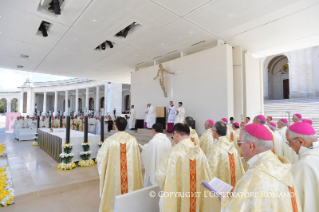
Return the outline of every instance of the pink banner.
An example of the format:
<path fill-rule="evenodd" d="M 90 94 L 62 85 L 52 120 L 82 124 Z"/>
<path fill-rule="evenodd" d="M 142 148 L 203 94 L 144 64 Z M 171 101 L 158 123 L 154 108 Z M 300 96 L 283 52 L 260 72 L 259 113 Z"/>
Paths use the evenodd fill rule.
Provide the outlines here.
<path fill-rule="evenodd" d="M 19 112 L 12 112 L 10 113 L 6 113 L 6 131 L 13 131 L 13 130 L 12 126 L 14 122 L 20 114 Z"/>

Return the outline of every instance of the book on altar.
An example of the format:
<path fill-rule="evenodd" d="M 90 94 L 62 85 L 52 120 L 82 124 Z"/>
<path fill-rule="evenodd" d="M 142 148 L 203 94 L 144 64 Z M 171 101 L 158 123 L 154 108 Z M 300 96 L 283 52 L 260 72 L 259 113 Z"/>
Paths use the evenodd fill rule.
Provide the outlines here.
<path fill-rule="evenodd" d="M 227 183 L 215 177 L 208 183 L 204 181 L 201 182 L 201 185 L 205 188 L 211 192 L 215 194 L 219 197 L 221 197 L 223 193 L 228 193 L 232 191 L 233 187 Z"/>

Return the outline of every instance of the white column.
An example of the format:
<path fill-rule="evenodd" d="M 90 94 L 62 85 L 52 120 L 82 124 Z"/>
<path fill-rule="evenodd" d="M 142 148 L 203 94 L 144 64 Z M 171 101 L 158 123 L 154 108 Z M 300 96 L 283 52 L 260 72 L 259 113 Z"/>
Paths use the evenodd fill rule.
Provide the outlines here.
<path fill-rule="evenodd" d="M 79 98 L 78 89 L 76 89 L 75 102 L 75 112 L 78 112 L 79 107 L 78 109 L 79 106 L 78 103 L 79 101 L 78 100 Z"/>
<path fill-rule="evenodd" d="M 47 97 L 46 92 L 44 92 L 43 105 L 43 112 L 46 113 L 47 112 L 47 108 L 46 105 L 47 107 L 46 100 L 47 102 Z"/>
<path fill-rule="evenodd" d="M 104 97 L 104 111 L 105 115 L 104 113 L 105 117 L 107 114 L 107 109 L 108 95 L 108 81 L 105 85 L 104 94 L 105 92 Z"/>
<path fill-rule="evenodd" d="M 58 108 L 57 109 L 58 105 L 58 93 L 59 92 L 55 91 L 54 107 L 54 116 L 57 112 Z"/>
<path fill-rule="evenodd" d="M 85 99 L 86 97 L 85 102 L 85 109 L 86 107 L 88 111 L 89 109 L 89 88 L 86 88 L 86 95 Z"/>
<path fill-rule="evenodd" d="M 11 101 L 13 100 L 8 100 L 7 98 L 7 112 L 11 112 Z"/>
<path fill-rule="evenodd" d="M 27 110 L 26 110 L 28 115 L 32 115 L 30 114 L 32 109 L 31 108 L 32 103 L 31 98 L 32 100 L 31 92 L 31 88 L 28 88 L 27 93 Z"/>
<path fill-rule="evenodd" d="M 22 90 L 20 90 L 20 97 L 18 105 L 19 103 L 19 111 L 22 115 L 23 111 L 23 97 L 24 91 Z"/>
<path fill-rule="evenodd" d="M 68 111 L 69 113 L 68 108 L 69 108 L 68 101 L 68 90 L 66 90 L 65 93 L 65 111 L 63 112 L 67 112 Z"/>
<path fill-rule="evenodd" d="M 99 107 L 100 103 L 99 98 L 99 86 L 96 86 L 96 94 L 95 109 L 98 113 L 99 111 Z"/>

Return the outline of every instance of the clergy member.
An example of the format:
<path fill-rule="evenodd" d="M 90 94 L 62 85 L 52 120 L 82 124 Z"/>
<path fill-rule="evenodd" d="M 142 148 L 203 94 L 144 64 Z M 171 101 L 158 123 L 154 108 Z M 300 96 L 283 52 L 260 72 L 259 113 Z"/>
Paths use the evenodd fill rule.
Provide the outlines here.
<path fill-rule="evenodd" d="M 100 181 L 100 197 L 101 199 L 99 212 L 114 211 L 114 198 L 119 195 L 134 191 L 143 188 L 143 183 L 140 158 L 140 152 L 136 138 L 125 132 L 127 122 L 125 118 L 121 117 L 116 119 L 116 133 L 106 139 L 99 150 L 97 156 L 97 162 Z"/>
<path fill-rule="evenodd" d="M 89 115 L 88 121 L 88 125 L 89 123 L 88 128 L 88 132 L 92 134 L 95 134 L 96 122 L 95 118 L 94 118 L 92 114 L 90 117 Z"/>
<path fill-rule="evenodd" d="M 227 127 L 227 132 L 226 136 L 228 139 L 229 140 L 233 142 L 235 141 L 235 134 L 231 126 L 228 125 L 228 121 L 227 118 L 222 118 L 221 120 Z"/>
<path fill-rule="evenodd" d="M 210 119 L 205 122 L 204 126 L 206 130 L 207 131 L 203 134 L 201 136 L 199 140 L 199 144 L 201 148 L 205 155 L 209 152 L 214 142 L 214 139 L 212 133 L 212 129 L 214 125 L 214 121 Z"/>
<path fill-rule="evenodd" d="M 190 130 L 190 138 L 192 141 L 197 143 L 198 145 L 199 143 L 199 137 L 195 129 L 192 129 L 192 127 L 194 123 L 194 121 L 192 117 L 189 116 L 185 118 L 185 123 L 189 126 Z"/>
<path fill-rule="evenodd" d="M 165 212 L 169 212 L 204 211 L 202 212 L 220 211 L 220 205 L 219 200 L 215 197 L 205 197 L 204 187 L 200 186 L 201 181 L 211 182 L 212 177 L 206 156 L 197 144 L 189 139 L 190 134 L 189 125 L 178 123 L 173 126 L 173 140 L 177 144 L 168 151 L 164 153 L 163 157 L 155 173 L 155 181 L 164 193 L 162 194 L 173 193 L 178 195 L 169 196 L 163 195 L 160 200 L 160 211 Z"/>
<path fill-rule="evenodd" d="M 232 117 L 230 117 L 229 120 L 228 126 L 232 127 L 232 126 L 234 122 L 234 118 Z"/>
<path fill-rule="evenodd" d="M 235 148 L 237 149 L 239 157 L 240 155 L 241 157 L 241 151 L 238 145 L 239 138 L 240 132 L 240 127 L 238 122 L 234 122 L 232 125 L 232 127 L 234 134 L 234 140 Z"/>
<path fill-rule="evenodd" d="M 286 133 L 288 124 L 288 120 L 284 118 L 281 118 L 277 123 L 278 128 L 278 132 L 279 132 L 282 138 L 284 144 L 283 145 L 283 156 L 287 158 L 291 163 L 291 164 L 295 164 L 298 160 L 299 159 L 298 156 L 294 150 L 288 145 L 287 146 Z"/>
<path fill-rule="evenodd" d="M 298 114 L 294 114 L 292 118 L 292 121 L 295 123 L 303 121 L 302 120 L 302 115 L 297 113 Z"/>
<path fill-rule="evenodd" d="M 272 151 L 276 154 L 275 148 L 276 144 L 275 144 L 276 142 L 272 131 L 266 123 L 266 119 L 265 116 L 261 115 L 257 115 L 259 116 L 254 117 L 253 123 L 260 124 L 264 125 L 269 131 L 273 137 L 273 147 L 274 147 Z"/>
<path fill-rule="evenodd" d="M 283 142 L 281 134 L 277 131 L 277 125 L 273 122 L 269 122 L 268 127 L 272 130 L 274 139 L 275 140 L 275 144 L 274 148 L 275 148 L 276 155 L 284 156 L 283 151 L 283 147 L 287 144 Z"/>
<path fill-rule="evenodd" d="M 251 124 L 253 123 L 250 118 L 251 117 L 246 117 L 246 125 Z"/>
<path fill-rule="evenodd" d="M 312 120 L 310 119 L 302 119 L 302 122 L 307 123 L 311 125 L 313 124 Z"/>
<path fill-rule="evenodd" d="M 315 131 L 313 127 L 307 123 L 297 122 L 289 127 L 286 136 L 289 144 L 295 152 L 299 155 L 300 159 L 297 163 L 292 166 L 291 171 L 294 178 L 295 183 L 301 202 L 301 207 L 304 212 L 311 211 L 319 211 L 319 203 L 318 199 L 319 195 L 319 142 Z"/>
<path fill-rule="evenodd" d="M 147 108 L 145 112 L 144 123 L 144 129 L 147 129 L 147 120 L 149 108 L 149 104 L 145 105 L 147 106 Z"/>
<path fill-rule="evenodd" d="M 101 133 L 101 123 L 100 118 L 101 117 L 97 116 L 95 118 L 96 122 L 95 120 L 95 133 L 96 135 L 100 135 Z"/>
<path fill-rule="evenodd" d="M 207 156 L 208 162 L 213 176 L 214 176 L 231 185 L 235 187 L 237 181 L 243 176 L 244 172 L 240 157 L 237 150 L 236 150 L 234 142 L 229 141 L 226 136 L 227 130 L 227 126 L 223 121 L 219 121 L 215 123 L 212 131 L 214 139 L 217 141 L 212 145 L 212 147 L 206 156 Z"/>
<path fill-rule="evenodd" d="M 129 124 L 129 129 L 135 129 L 135 120 L 136 112 L 134 106 L 135 105 L 131 105 L 130 115 Z"/>
<path fill-rule="evenodd" d="M 183 103 L 181 102 L 178 103 L 179 107 L 175 110 L 175 124 L 178 123 L 184 123 L 185 117 L 185 110 L 183 106 Z"/>
<path fill-rule="evenodd" d="M 172 129 L 175 122 L 175 111 L 176 109 L 173 103 L 173 101 L 170 101 L 169 103 L 170 105 L 168 109 L 168 113 L 167 128 L 167 132 L 172 132 Z"/>
<path fill-rule="evenodd" d="M 267 116 L 266 121 L 267 124 L 269 125 L 269 124 L 272 120 L 272 116 Z"/>
<path fill-rule="evenodd" d="M 66 120 L 65 116 L 62 116 L 62 128 L 66 128 L 66 124 L 67 126 L 66 121 Z"/>
<path fill-rule="evenodd" d="M 155 180 L 155 172 L 162 158 L 163 153 L 170 149 L 172 146 L 172 144 L 168 137 L 164 134 L 163 133 L 163 125 L 160 123 L 155 123 L 157 124 L 153 124 L 152 129 L 153 138 L 148 143 L 143 146 L 143 150 L 141 154 L 143 161 L 145 169 L 144 183 L 144 187 L 153 186 L 151 185 L 156 185 Z"/>
<path fill-rule="evenodd" d="M 58 116 L 56 116 L 54 120 L 54 128 L 60 128 L 60 117 Z"/>
<path fill-rule="evenodd" d="M 147 128 L 150 129 L 155 122 L 156 120 L 156 108 L 150 103 L 148 104 L 149 110 L 148 108 L 147 124 Z"/>
<path fill-rule="evenodd" d="M 240 135 L 240 146 L 244 159 L 248 162 L 250 166 L 248 170 L 244 175 L 237 183 L 233 191 L 236 196 L 229 197 L 225 196 L 222 197 L 222 211 L 244 212 L 249 211 L 253 212 L 268 211 L 279 211 L 300 212 L 302 211 L 298 195 L 290 169 L 290 163 L 286 158 L 276 156 L 271 150 L 273 149 L 272 136 L 268 129 L 264 125 L 258 124 L 249 124 L 242 129 Z"/>
<path fill-rule="evenodd" d="M 76 121 L 77 123 L 76 117 L 75 119 L 72 115 L 70 122 L 70 129 L 72 130 L 76 130 Z"/>

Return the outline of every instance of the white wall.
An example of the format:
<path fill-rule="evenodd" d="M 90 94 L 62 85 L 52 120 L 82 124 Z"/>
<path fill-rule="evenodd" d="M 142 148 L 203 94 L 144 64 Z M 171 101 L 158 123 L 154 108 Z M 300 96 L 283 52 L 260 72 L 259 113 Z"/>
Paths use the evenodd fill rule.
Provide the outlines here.
<path fill-rule="evenodd" d="M 131 93 L 132 95 L 131 104 L 134 104 L 137 112 L 136 119 L 144 119 L 146 104 L 151 103 L 156 107 L 168 107 L 170 99 L 176 106 L 179 101 L 183 102 L 187 116 L 192 116 L 196 121 L 196 130 L 202 134 L 205 130 L 203 126 L 207 119 L 219 120 L 224 117 L 228 118 L 234 114 L 233 95 L 233 76 L 232 53 L 232 47 L 228 45 L 222 45 L 216 47 L 163 63 L 163 67 L 168 70 L 177 73 L 173 76 L 168 74 L 164 75 L 165 85 L 168 96 L 166 99 L 164 96 L 158 80 L 154 81 L 153 78 L 157 75 L 158 66 L 154 66 L 142 69 L 133 73 L 131 79 Z"/>
<path fill-rule="evenodd" d="M 233 50 L 233 68 L 234 88 L 234 117 L 235 121 L 239 122 L 244 120 L 243 113 L 244 107 L 243 109 L 244 104 L 243 99 L 243 63 L 242 48 L 240 47 L 235 47 Z"/>
<path fill-rule="evenodd" d="M 250 117 L 251 119 L 255 116 L 259 114 L 263 113 L 263 105 L 262 84 L 262 77 L 261 70 L 260 61 L 256 59 L 245 53 L 244 56 L 244 61 L 245 65 L 244 72 L 244 113 L 246 117 Z"/>

